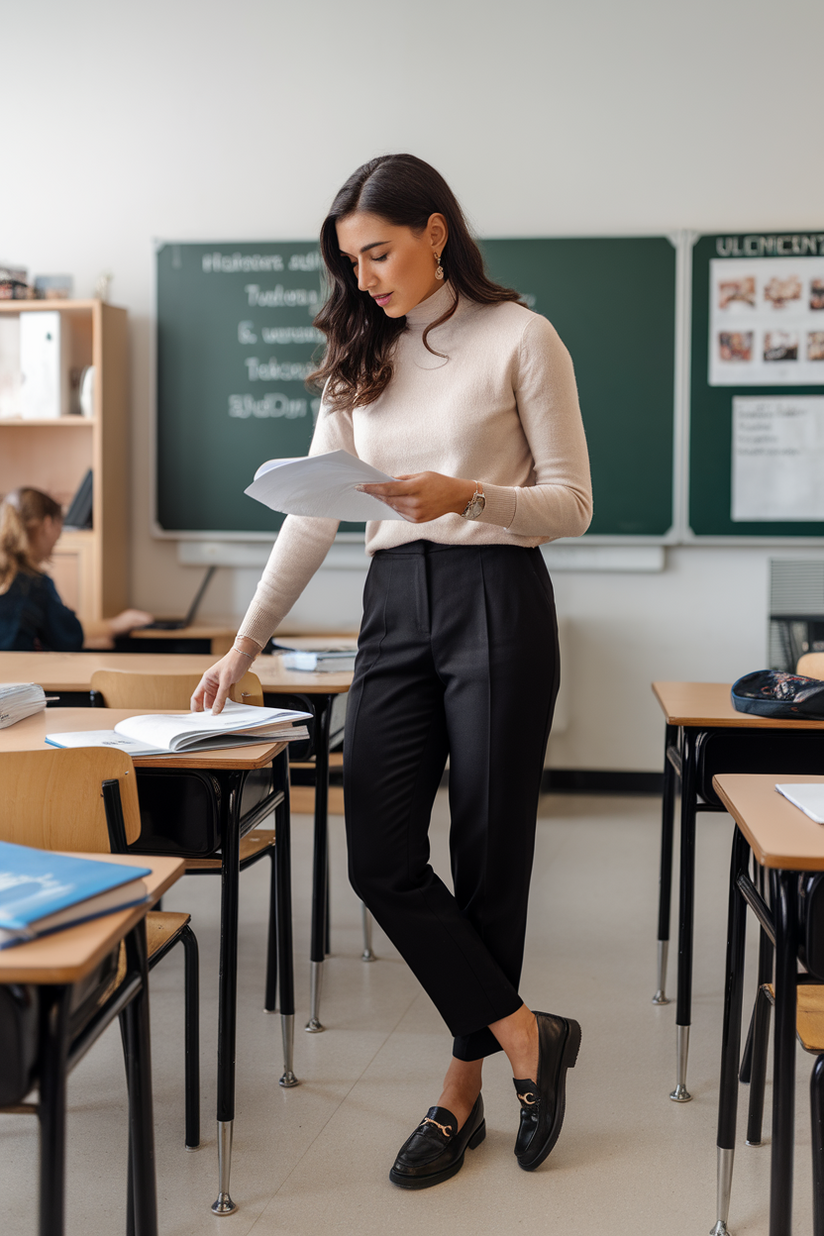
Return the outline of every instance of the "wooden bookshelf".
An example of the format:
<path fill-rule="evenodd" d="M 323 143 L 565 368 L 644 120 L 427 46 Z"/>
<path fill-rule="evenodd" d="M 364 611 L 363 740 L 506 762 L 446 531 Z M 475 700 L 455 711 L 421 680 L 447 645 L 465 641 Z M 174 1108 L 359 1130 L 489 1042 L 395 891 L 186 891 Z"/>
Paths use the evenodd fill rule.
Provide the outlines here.
<path fill-rule="evenodd" d="M 85 531 L 66 529 L 56 547 L 50 572 L 65 603 L 76 610 L 84 624 L 115 615 L 128 605 L 128 344 L 126 311 L 97 300 L 53 300 L 45 301 L 0 301 L 0 377 L 3 415 L 0 415 L 0 496 L 23 484 L 44 490 L 67 507 L 89 467 L 94 471 L 93 529 Z M 14 374 L 16 365 L 19 383 L 19 317 L 27 312 L 59 311 L 67 337 L 67 364 L 77 373 L 89 364 L 95 367 L 94 408 L 92 417 L 70 414 L 52 418 L 27 419 L 15 414 Z"/>

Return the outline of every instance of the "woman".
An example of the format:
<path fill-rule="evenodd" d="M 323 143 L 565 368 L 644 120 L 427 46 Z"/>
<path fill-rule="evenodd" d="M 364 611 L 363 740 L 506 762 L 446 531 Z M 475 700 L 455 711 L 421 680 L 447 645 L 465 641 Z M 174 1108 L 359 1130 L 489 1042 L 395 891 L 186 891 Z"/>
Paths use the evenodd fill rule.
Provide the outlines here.
<path fill-rule="evenodd" d="M 389 1176 L 400 1187 L 424 1188 L 451 1177 L 485 1134 L 481 1082 L 483 1058 L 503 1048 L 511 1062 L 522 1114 L 514 1152 L 526 1171 L 541 1164 L 556 1142 L 564 1115 L 566 1071 L 576 1060 L 581 1030 L 574 1020 L 528 1010 L 518 995 L 540 780 L 559 677 L 556 618 L 552 590 L 538 544 L 585 531 L 592 513 L 588 461 L 571 360 L 550 323 L 520 304 L 518 294 L 490 282 L 453 193 L 433 167 L 410 155 L 383 156 L 359 168 L 337 194 L 320 236 L 331 292 L 315 323 L 327 336 L 326 354 L 314 379 L 326 385 L 310 453 L 346 449 L 398 479 L 362 487 L 404 517 L 367 524 L 366 545 L 371 558 L 357 661 L 347 712 L 344 784 L 351 884 L 422 982 L 453 1034 L 453 1054 L 438 1101 L 400 1150 Z M 246 670 L 327 554 L 338 526 L 334 520 L 287 518 L 232 650 L 204 676 L 191 705 L 222 708 L 230 685 Z M 428 819 L 448 755 L 453 895 L 429 867 Z"/>
<path fill-rule="evenodd" d="M 83 627 L 73 611 L 62 603 L 53 582 L 41 567 L 49 558 L 61 534 L 63 525 L 62 507 L 48 495 L 34 488 L 23 487 L 7 495 L 0 509 L 0 650 L 31 651 L 76 651 L 85 646 L 89 648 L 111 648 L 115 636 L 152 621 L 152 615 L 136 610 L 128 610 L 104 622 L 84 639 Z"/>

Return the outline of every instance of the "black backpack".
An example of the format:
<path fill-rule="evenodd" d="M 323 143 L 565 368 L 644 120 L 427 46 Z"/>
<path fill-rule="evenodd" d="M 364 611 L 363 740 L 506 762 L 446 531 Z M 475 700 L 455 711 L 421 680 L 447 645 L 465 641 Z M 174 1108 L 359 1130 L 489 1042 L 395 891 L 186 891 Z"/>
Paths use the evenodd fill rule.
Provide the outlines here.
<path fill-rule="evenodd" d="M 773 718 L 824 720 L 824 680 L 774 670 L 761 670 L 743 676 L 733 684 L 731 692 L 732 704 L 736 710 Z"/>

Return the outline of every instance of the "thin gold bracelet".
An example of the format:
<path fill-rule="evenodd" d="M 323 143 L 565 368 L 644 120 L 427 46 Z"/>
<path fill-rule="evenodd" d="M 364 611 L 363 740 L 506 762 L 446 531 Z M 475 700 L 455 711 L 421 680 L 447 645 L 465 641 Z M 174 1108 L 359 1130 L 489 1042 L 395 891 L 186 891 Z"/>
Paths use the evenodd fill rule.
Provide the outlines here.
<path fill-rule="evenodd" d="M 233 650 L 246 657 L 252 662 L 255 660 L 255 655 L 250 654 L 239 648 L 235 645 L 233 645 Z"/>

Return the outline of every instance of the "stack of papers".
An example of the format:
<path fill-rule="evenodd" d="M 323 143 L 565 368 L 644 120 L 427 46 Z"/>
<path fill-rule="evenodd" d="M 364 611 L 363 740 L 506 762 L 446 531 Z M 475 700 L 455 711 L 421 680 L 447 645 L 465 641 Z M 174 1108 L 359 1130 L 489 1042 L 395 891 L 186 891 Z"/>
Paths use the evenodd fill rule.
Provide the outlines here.
<path fill-rule="evenodd" d="M 150 869 L 135 865 L 119 864 L 65 855 L 0 841 L 0 949 L 23 943 L 42 935 L 143 902 L 147 899 L 147 887 L 143 878 L 150 874 Z"/>
<path fill-rule="evenodd" d="M 113 730 L 74 731 L 46 734 L 46 742 L 62 748 L 97 746 L 116 747 L 134 755 L 173 755 L 254 744 L 269 740 L 286 741 L 309 738 L 306 726 L 298 723 L 311 718 L 311 713 L 284 709 L 264 708 L 227 701 L 222 712 L 214 717 L 210 711 L 175 714 L 150 714 L 131 717 L 117 723 Z"/>
<path fill-rule="evenodd" d="M 782 794 L 792 803 L 801 810 L 810 818 L 817 823 L 824 824 L 824 784 L 818 783 L 785 783 L 776 785 L 776 790 Z"/>
<path fill-rule="evenodd" d="M 42 687 L 32 683 L 0 683 L 0 728 L 5 728 L 46 708 L 46 696 Z"/>
<path fill-rule="evenodd" d="M 374 496 L 359 492 L 355 487 L 359 484 L 389 483 L 393 478 L 343 450 L 308 457 L 273 459 L 258 467 L 253 483 L 243 491 L 276 512 L 351 521 L 403 519 L 401 515 Z"/>

